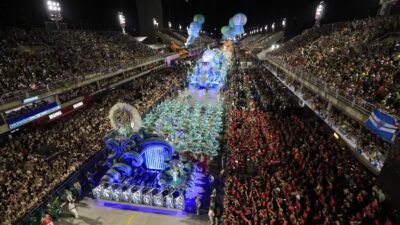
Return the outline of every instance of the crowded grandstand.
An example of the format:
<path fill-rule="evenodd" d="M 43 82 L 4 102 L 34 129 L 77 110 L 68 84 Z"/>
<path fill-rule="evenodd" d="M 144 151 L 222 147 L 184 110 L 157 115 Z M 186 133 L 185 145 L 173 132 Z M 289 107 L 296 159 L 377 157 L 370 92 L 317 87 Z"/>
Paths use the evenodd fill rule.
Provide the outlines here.
<path fill-rule="evenodd" d="M 399 169 L 400 85 L 400 1 L 384 0 L 358 8 L 357 13 L 349 12 L 344 3 L 332 1 L 316 1 L 291 4 L 271 3 L 264 15 L 257 13 L 263 2 L 244 3 L 155 0 L 118 1 L 114 3 L 99 3 L 98 9 L 104 13 L 104 18 L 97 12 L 90 12 L 93 24 L 102 23 L 109 14 L 116 20 L 106 25 L 89 25 L 70 18 L 73 7 L 86 7 L 85 3 L 74 4 L 57 0 L 45 0 L 36 9 L 31 5 L 25 20 L 23 15 L 0 16 L 0 225 L 127 224 L 173 224 L 254 225 L 357 224 L 394 225 L 400 223 Z M 1 4 L 0 11 L 7 15 L 10 9 L 25 13 L 24 3 Z M 300 8 L 311 14 L 307 20 L 298 20 Z M 359 0 L 347 3 L 357 8 Z M 76 17 L 85 18 L 77 12 Z"/>

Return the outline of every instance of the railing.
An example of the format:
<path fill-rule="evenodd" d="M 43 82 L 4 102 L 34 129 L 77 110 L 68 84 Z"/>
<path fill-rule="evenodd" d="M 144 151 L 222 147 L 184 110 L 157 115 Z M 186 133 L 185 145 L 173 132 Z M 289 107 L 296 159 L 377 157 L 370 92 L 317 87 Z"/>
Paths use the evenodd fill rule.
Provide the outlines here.
<path fill-rule="evenodd" d="M 340 90 L 333 86 L 304 71 L 297 67 L 288 64 L 284 61 L 280 59 L 266 55 L 266 59 L 269 61 L 283 68 L 315 86 L 342 101 L 346 103 L 359 111 L 365 115 L 369 116 L 373 110 L 377 108 L 376 106 L 360 98 L 353 96 L 347 94 L 340 91 Z"/>
<path fill-rule="evenodd" d="M 0 104 L 3 104 L 23 99 L 28 97 L 35 96 L 54 90 L 56 90 L 62 87 L 67 87 L 73 84 L 76 84 L 91 78 L 108 74 L 114 73 L 119 71 L 122 72 L 132 67 L 159 59 L 159 60 L 163 60 L 164 56 L 157 55 L 153 56 L 143 59 L 135 60 L 135 62 L 127 64 L 122 65 L 118 68 L 110 69 L 109 68 L 107 72 L 103 69 L 100 70 L 100 73 L 90 74 L 83 76 L 73 76 L 70 78 L 50 83 L 45 86 L 35 90 L 20 90 L 13 92 L 4 94 L 0 96 Z M 164 55 L 167 56 L 169 55 Z"/>
<path fill-rule="evenodd" d="M 289 84 L 283 79 L 282 79 L 276 74 L 272 73 L 272 75 L 282 83 L 290 91 L 299 99 L 304 102 L 307 107 L 314 112 L 316 116 L 317 116 L 322 120 L 329 126 L 330 126 L 332 130 L 336 132 L 349 147 L 355 157 L 375 175 L 379 175 L 383 165 L 386 157 L 382 153 L 378 151 L 378 155 L 381 154 L 380 156 L 373 160 L 368 156 L 360 144 L 360 140 L 358 136 L 354 133 L 348 132 L 345 128 L 338 124 L 333 120 L 331 118 L 328 111 L 322 110 L 313 110 L 310 101 L 304 98 L 304 94 L 303 89 L 296 88 L 296 87 Z"/>
<path fill-rule="evenodd" d="M 50 192 L 50 194 L 43 198 L 40 203 L 25 214 L 23 218 L 19 219 L 18 221 L 13 224 L 18 225 L 29 225 L 29 218 L 35 216 L 39 212 L 46 208 L 47 208 L 47 204 L 53 197 L 58 196 L 63 192 L 66 188 L 71 186 L 73 182 L 77 181 L 81 177 L 86 177 L 86 172 L 93 168 L 96 163 L 106 158 L 107 152 L 106 148 L 102 148 L 101 150 L 97 152 L 84 162 L 81 165 L 76 171 L 69 175 L 67 179 L 61 182 L 61 184 Z M 151 111 L 155 107 L 161 102 L 165 100 L 169 95 L 174 95 L 178 94 L 177 91 L 179 89 L 179 85 L 175 85 L 175 86 L 165 93 L 155 101 L 153 105 L 152 105 L 143 113 L 143 117 Z"/>
<path fill-rule="evenodd" d="M 41 199 L 39 203 L 21 218 L 12 224 L 19 225 L 27 225 L 31 224 L 30 222 L 30 218 L 35 216 L 43 210 L 47 208 L 47 203 L 55 197 L 59 196 L 67 189 L 71 187 L 74 182 L 80 181 L 82 177 L 86 177 L 86 173 L 89 169 L 93 168 L 96 163 L 102 160 L 106 159 L 107 152 L 108 151 L 104 148 L 97 152 L 79 166 L 77 170 L 69 175 L 68 178 L 63 181 L 55 188 L 43 199 Z"/>

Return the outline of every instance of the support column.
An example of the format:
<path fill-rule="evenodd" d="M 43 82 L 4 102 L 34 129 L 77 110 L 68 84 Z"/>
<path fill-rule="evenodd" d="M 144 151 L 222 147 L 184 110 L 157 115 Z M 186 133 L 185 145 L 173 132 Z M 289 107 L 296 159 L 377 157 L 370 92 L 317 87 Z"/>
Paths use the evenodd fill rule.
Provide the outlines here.
<path fill-rule="evenodd" d="M 332 108 L 332 104 L 330 100 L 328 103 L 327 110 L 327 112 L 330 112 Z"/>
<path fill-rule="evenodd" d="M 59 99 L 59 94 L 56 94 L 58 95 L 54 95 L 56 96 L 54 97 L 56 102 L 57 102 L 58 105 L 61 105 L 61 101 Z"/>

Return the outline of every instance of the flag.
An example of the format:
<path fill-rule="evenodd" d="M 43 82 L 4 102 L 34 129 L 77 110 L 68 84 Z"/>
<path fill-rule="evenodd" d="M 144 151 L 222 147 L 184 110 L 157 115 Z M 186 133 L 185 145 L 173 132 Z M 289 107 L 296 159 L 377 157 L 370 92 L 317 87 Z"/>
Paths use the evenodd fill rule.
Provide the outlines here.
<path fill-rule="evenodd" d="M 394 138 L 397 131 L 399 127 L 397 120 L 397 119 L 386 114 L 385 114 L 377 109 L 375 109 L 371 114 L 365 125 L 368 128 L 380 136 L 384 139 L 390 142 L 394 141 Z"/>

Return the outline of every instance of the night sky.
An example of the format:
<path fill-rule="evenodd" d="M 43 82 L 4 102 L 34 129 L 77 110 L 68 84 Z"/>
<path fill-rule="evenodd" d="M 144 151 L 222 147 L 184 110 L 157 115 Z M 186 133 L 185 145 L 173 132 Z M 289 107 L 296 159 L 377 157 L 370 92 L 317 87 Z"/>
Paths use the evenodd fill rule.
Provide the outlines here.
<path fill-rule="evenodd" d="M 229 18 L 238 12 L 244 12 L 248 17 L 248 22 L 247 27 L 269 24 L 273 22 L 280 24 L 282 19 L 286 16 L 288 23 L 288 28 L 297 29 L 303 29 L 311 26 L 314 22 L 315 9 L 320 0 L 205 0 L 163 0 L 164 13 L 165 23 L 170 20 L 176 28 L 180 22 L 183 26 L 187 26 L 191 21 L 194 14 L 199 13 L 203 14 L 206 18 L 205 29 L 210 31 L 214 28 L 220 29 L 221 26 L 228 24 Z M 127 30 L 131 32 L 137 27 L 137 17 L 135 0 L 61 0 L 63 11 L 64 22 L 70 27 L 80 27 L 94 29 L 118 29 L 116 13 L 120 10 L 124 11 L 127 21 Z M 42 0 L 0 0 L 0 25 L 25 26 L 43 26 L 43 22 L 47 19 Z M 327 7 L 323 23 L 340 21 L 376 15 L 379 0 L 325 0 Z"/>

